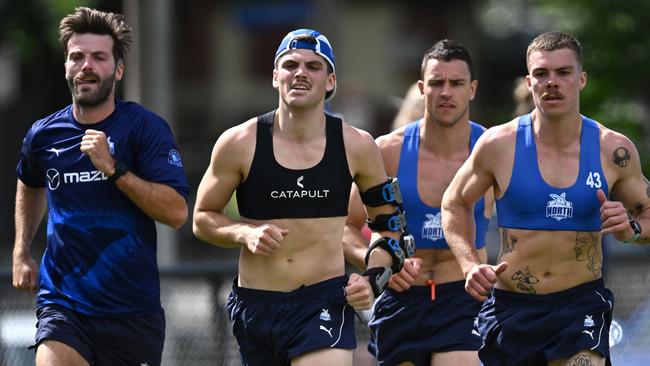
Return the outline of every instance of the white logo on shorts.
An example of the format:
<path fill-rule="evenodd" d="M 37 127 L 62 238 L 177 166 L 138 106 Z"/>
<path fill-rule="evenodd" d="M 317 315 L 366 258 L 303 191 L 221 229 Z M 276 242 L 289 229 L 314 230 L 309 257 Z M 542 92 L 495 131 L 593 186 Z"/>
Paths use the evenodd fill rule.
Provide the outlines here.
<path fill-rule="evenodd" d="M 329 314 L 329 310 L 324 308 L 323 308 L 319 318 L 324 321 L 331 321 L 331 318 Z"/>
<path fill-rule="evenodd" d="M 587 330 L 583 330 L 580 332 L 588 335 L 591 337 L 592 341 L 594 338 L 593 334 L 594 330 L 589 331 Z"/>
<path fill-rule="evenodd" d="M 584 322 L 584 327 L 594 327 L 595 325 L 594 321 L 593 320 L 593 315 L 586 315 Z"/>
<path fill-rule="evenodd" d="M 333 328 L 329 328 L 329 329 L 325 327 L 322 325 L 320 325 L 319 329 L 324 331 L 328 333 L 331 338 L 333 337 L 331 332 Z"/>

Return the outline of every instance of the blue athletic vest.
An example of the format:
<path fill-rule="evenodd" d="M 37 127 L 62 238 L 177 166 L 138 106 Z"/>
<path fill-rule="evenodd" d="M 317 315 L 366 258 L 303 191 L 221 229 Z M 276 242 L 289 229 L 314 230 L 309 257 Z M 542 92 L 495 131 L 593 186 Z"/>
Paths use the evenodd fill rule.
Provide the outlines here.
<path fill-rule="evenodd" d="M 417 187 L 417 183 L 419 136 L 419 120 L 407 124 L 405 129 L 397 175 L 400 185 L 407 218 L 407 224 L 409 231 L 415 238 L 417 248 L 430 248 L 449 249 L 442 230 L 440 207 L 432 207 L 421 201 Z M 476 234 L 475 243 L 477 250 L 485 246 L 485 238 L 489 222 L 484 216 L 485 203 L 483 197 L 475 204 L 474 213 L 476 225 Z M 470 141 L 470 150 L 474 148 L 476 141 L 486 128 L 474 122 L 470 121 L 471 128 Z"/>
<path fill-rule="evenodd" d="M 580 142 L 579 173 L 576 182 L 570 187 L 561 189 L 550 186 L 543 179 L 539 170 L 531 114 L 519 117 L 516 137 L 515 154 L 511 180 L 504 196 L 496 200 L 498 223 L 499 227 L 536 230 L 589 231 L 601 231 L 600 205 L 595 192 L 600 188 L 608 196 L 608 186 L 602 170 L 600 154 L 600 130 L 596 122 L 582 115 L 582 124 Z"/>
<path fill-rule="evenodd" d="M 17 169 L 18 178 L 28 186 L 46 189 L 49 212 L 47 224 L 47 246 L 41 262 L 39 291 L 36 298 L 37 305 L 57 304 L 87 315 L 104 316 L 136 316 L 150 314 L 160 310 L 160 291 L 156 252 L 157 248 L 155 222 L 141 210 L 100 171 L 96 169 L 89 158 L 80 151 L 81 138 L 87 128 L 106 132 L 110 153 L 142 179 L 171 186 L 186 198 L 188 194 L 188 187 L 180 156 L 170 128 L 164 120 L 136 103 L 117 101 L 115 111 L 103 121 L 91 125 L 80 124 L 75 120 L 70 106 L 34 123 L 24 139 Z"/>
<path fill-rule="evenodd" d="M 255 152 L 247 179 L 237 187 L 236 197 L 240 214 L 247 218 L 261 220 L 287 218 L 313 218 L 346 216 L 351 186 L 353 179 L 350 174 L 343 138 L 342 120 L 326 114 L 326 145 L 323 157 L 315 166 L 307 169 L 289 169 L 280 165 L 274 157 L 272 132 L 275 112 L 273 111 L 258 117 Z"/>

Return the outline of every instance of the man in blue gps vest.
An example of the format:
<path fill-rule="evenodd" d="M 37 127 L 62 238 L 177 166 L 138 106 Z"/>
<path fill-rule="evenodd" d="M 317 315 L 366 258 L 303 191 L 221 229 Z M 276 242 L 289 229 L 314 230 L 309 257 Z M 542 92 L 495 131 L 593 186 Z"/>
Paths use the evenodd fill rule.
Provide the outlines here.
<path fill-rule="evenodd" d="M 611 292 L 605 288 L 602 276 L 602 235 L 613 234 L 618 240 L 645 245 L 650 241 L 650 202 L 648 181 L 643 177 L 638 150 L 628 138 L 580 114 L 580 91 L 587 86 L 587 73 L 583 70 L 582 45 L 570 33 L 548 32 L 537 36 L 528 46 L 526 83 L 536 105 L 532 112 L 486 131 L 480 139 L 467 162 L 460 168 L 443 197 L 443 226 L 447 240 L 463 271 L 466 291 L 477 300 L 484 301 L 477 322 L 484 343 L 478 354 L 484 365 L 606 365 L 609 354 L 609 333 L 614 299 Z M 491 186 L 494 190 L 501 241 L 501 252 L 497 266 L 482 263 L 473 246 L 471 205 Z M 619 201 L 609 200 L 609 192 Z"/>
<path fill-rule="evenodd" d="M 485 129 L 469 119 L 469 107 L 478 87 L 468 50 L 456 41 L 446 39 L 437 42 L 424 53 L 421 69 L 421 79 L 417 84 L 423 103 L 423 117 L 377 139 L 388 175 L 397 177 L 401 183 L 404 208 L 408 216 L 408 229 L 413 233 L 417 250 L 413 258 L 407 259 L 402 270 L 392 276 L 388 289 L 376 300 L 373 316 L 369 324 L 371 339 L 368 347 L 382 365 L 412 364 L 417 366 L 432 365 L 479 365 L 477 350 L 482 343 L 474 328 L 474 321 L 481 306 L 464 291 L 464 278 L 458 263 L 447 245 L 441 224 L 440 203 L 445 189 L 460 166 L 469 155 L 476 141 Z M 359 265 L 369 242 L 359 233 L 366 221 L 359 196 L 353 192 L 344 238 L 348 260 Z M 491 200 L 480 200 L 474 207 L 476 222 L 476 247 L 482 262 L 487 261 L 485 238 L 491 212 Z"/>

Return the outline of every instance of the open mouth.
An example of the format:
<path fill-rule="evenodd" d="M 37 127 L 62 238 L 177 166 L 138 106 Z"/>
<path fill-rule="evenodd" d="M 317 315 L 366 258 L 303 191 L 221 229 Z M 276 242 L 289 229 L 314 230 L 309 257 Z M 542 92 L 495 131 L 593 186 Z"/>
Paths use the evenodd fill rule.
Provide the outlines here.
<path fill-rule="evenodd" d="M 301 84 L 296 84 L 292 86 L 292 90 L 304 91 L 308 91 L 310 89 L 308 85 L 307 84 L 299 83 Z"/>

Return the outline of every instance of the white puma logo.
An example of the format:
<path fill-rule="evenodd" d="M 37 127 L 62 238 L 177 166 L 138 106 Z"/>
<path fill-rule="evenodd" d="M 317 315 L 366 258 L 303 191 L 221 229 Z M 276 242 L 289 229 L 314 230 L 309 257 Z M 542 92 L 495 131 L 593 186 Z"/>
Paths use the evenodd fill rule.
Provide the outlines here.
<path fill-rule="evenodd" d="M 325 327 L 322 325 L 321 324 L 319 329 L 324 331 L 328 333 L 331 338 L 333 337 L 331 332 L 333 328 L 329 328 L 329 329 Z"/>
<path fill-rule="evenodd" d="M 582 330 L 581 333 L 587 334 L 591 337 L 592 341 L 594 339 L 593 332 L 595 331 Z"/>

